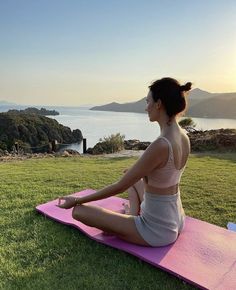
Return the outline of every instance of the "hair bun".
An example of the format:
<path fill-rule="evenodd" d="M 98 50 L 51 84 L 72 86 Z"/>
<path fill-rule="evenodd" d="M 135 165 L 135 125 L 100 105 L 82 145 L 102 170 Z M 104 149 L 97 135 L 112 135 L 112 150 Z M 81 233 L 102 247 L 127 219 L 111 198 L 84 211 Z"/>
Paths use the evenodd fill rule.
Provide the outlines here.
<path fill-rule="evenodd" d="M 182 91 L 186 92 L 191 90 L 192 83 L 190 82 L 188 82 L 184 85 L 180 86 L 180 91 Z"/>

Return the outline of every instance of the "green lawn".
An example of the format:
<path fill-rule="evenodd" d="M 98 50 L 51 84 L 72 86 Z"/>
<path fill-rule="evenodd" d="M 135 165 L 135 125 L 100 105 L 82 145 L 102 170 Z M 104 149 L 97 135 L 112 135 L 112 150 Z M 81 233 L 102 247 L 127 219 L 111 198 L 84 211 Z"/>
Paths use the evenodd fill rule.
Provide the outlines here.
<path fill-rule="evenodd" d="M 196 289 L 169 274 L 168 274 L 128 254 L 95 242 L 91 240 L 75 229 L 57 223 L 42 216 L 35 211 L 35 206 L 63 195 L 89 188 L 97 189 L 115 181 L 120 176 L 123 169 L 128 167 L 134 162 L 136 158 L 115 158 L 111 159 L 103 158 L 71 157 L 67 158 L 30 159 L 23 161 L 12 161 L 0 164 L 0 176 L 1 180 L 0 191 L 1 198 L 0 207 L 0 289 L 101 289 Z M 214 154 L 192 155 L 182 179 L 181 191 L 183 204 L 186 214 L 226 228 L 227 221 L 236 222 L 236 153 Z M 122 196 L 126 196 L 125 192 Z"/>

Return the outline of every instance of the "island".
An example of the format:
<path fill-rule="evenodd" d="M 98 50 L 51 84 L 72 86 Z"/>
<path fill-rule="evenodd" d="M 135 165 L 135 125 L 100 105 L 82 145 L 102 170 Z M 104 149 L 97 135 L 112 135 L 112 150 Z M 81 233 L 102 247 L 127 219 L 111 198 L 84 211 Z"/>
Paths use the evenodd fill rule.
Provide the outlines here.
<path fill-rule="evenodd" d="M 44 108 L 39 109 L 32 107 L 30 107 L 23 110 L 20 110 L 12 109 L 7 112 L 10 113 L 16 113 L 14 114 L 20 113 L 31 114 L 35 114 L 44 116 L 48 116 L 53 115 L 51 116 L 59 115 L 59 112 L 58 112 L 54 110 L 48 110 Z"/>

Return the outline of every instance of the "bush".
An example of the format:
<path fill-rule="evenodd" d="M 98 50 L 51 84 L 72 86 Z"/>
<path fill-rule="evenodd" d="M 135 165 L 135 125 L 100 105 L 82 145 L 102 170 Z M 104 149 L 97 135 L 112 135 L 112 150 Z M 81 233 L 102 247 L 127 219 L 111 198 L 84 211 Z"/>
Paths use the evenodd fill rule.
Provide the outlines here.
<path fill-rule="evenodd" d="M 112 153 L 120 151 L 124 149 L 124 140 L 125 136 L 120 134 L 121 133 L 116 133 L 118 134 L 113 134 L 107 137 L 100 138 L 98 143 L 91 149 L 89 148 L 87 152 L 91 154 L 95 154 Z"/>
<path fill-rule="evenodd" d="M 194 128 L 196 127 L 196 123 L 191 119 L 193 118 L 188 118 L 190 117 L 186 118 L 185 118 L 180 121 L 179 120 L 179 125 L 184 129 L 189 132 L 196 130 Z"/>
<path fill-rule="evenodd" d="M 0 142 L 0 150 L 7 150 L 7 146 L 6 143 L 5 143 L 1 141 Z"/>

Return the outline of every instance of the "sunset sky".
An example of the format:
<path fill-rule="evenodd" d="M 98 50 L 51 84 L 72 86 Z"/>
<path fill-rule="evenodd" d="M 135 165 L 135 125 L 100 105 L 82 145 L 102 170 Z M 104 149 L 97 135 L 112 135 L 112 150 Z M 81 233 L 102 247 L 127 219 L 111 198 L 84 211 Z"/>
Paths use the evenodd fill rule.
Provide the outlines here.
<path fill-rule="evenodd" d="M 21 104 L 44 105 L 60 105 L 77 106 L 85 104 L 103 104 L 111 102 L 126 102 L 135 101 L 147 95 L 147 88 L 153 80 L 166 76 L 177 78 L 181 82 L 192 81 L 194 86 L 210 92 L 236 92 L 236 0 L 188 0 L 184 1 L 160 0 L 61 0 L 0 0 L 0 100 Z"/>

